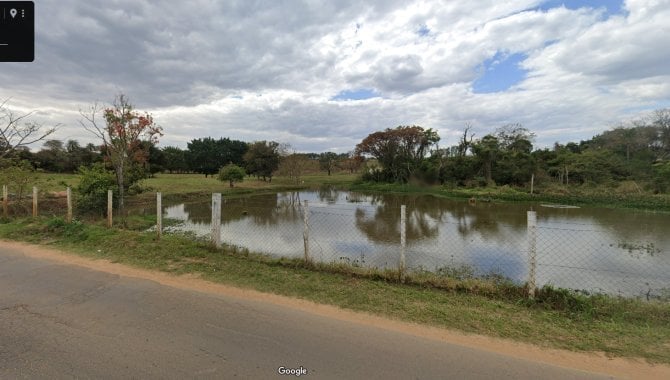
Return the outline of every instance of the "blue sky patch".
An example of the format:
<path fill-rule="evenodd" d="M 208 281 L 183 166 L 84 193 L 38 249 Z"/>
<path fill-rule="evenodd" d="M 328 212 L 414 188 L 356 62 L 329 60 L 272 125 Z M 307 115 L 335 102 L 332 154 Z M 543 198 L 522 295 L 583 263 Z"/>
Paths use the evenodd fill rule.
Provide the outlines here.
<path fill-rule="evenodd" d="M 348 90 L 342 91 L 332 98 L 330 100 L 363 100 L 373 98 L 381 96 L 373 90 L 369 89 L 359 89 L 357 90 Z"/>
<path fill-rule="evenodd" d="M 514 85 L 522 81 L 525 77 L 527 72 L 520 67 L 520 63 L 528 57 L 522 53 L 517 53 L 509 55 L 499 52 L 491 58 L 485 61 L 480 69 L 483 73 L 473 84 L 473 91 L 476 93 L 492 93 L 505 91 Z"/>
<path fill-rule="evenodd" d="M 430 33 L 430 29 L 425 24 L 421 26 L 420 27 L 417 31 L 417 34 L 422 37 L 427 35 Z"/>
<path fill-rule="evenodd" d="M 577 9 L 586 7 L 595 9 L 600 8 L 606 8 L 608 17 L 615 14 L 624 14 L 623 1 L 611 0 L 595 0 L 591 1 L 577 0 L 546 0 L 535 9 L 546 11 L 553 8 L 557 8 L 563 5 L 568 9 L 576 10 Z"/>

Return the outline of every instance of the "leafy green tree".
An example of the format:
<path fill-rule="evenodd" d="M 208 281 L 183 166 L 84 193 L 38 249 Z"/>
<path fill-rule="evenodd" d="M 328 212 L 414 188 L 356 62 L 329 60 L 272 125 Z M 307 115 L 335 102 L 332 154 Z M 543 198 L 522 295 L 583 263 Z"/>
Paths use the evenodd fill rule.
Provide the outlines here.
<path fill-rule="evenodd" d="M 234 187 L 234 182 L 242 182 L 246 174 L 244 169 L 234 164 L 228 164 L 220 169 L 218 176 L 218 180 L 223 181 L 228 181 L 231 188 Z"/>
<path fill-rule="evenodd" d="M 439 137 L 436 131 L 429 129 L 425 130 L 418 126 L 400 126 L 394 129 L 388 129 L 370 134 L 360 143 L 356 147 L 356 155 L 368 155 L 377 159 L 382 166 L 382 175 L 386 180 L 403 183 L 415 176 L 431 147 L 439 141 Z"/>
<path fill-rule="evenodd" d="M 261 178 L 265 181 L 271 182 L 274 171 L 278 169 L 280 161 L 279 144 L 273 141 L 258 141 L 249 145 L 249 150 L 245 153 L 244 158 L 247 173 Z"/>
<path fill-rule="evenodd" d="M 186 157 L 187 152 L 177 147 L 168 146 L 162 149 L 163 153 L 164 161 L 164 168 L 172 173 L 179 172 L 186 172 L 188 168 Z"/>
<path fill-rule="evenodd" d="M 227 138 L 223 138 L 216 140 L 208 136 L 207 138 L 195 139 L 187 144 L 188 150 L 186 156 L 187 162 L 191 170 L 200 173 L 205 174 L 205 176 L 212 175 L 218 172 L 219 168 L 229 163 L 233 163 L 239 165 L 243 165 L 243 158 L 248 148 L 247 143 L 240 141 Z"/>
<path fill-rule="evenodd" d="M 37 167 L 46 171 L 60 173 L 67 171 L 69 168 L 68 155 L 65 149 L 63 142 L 59 140 L 47 140 L 43 145 L 43 149 L 36 153 L 35 156 Z"/>
<path fill-rule="evenodd" d="M 655 193 L 666 193 L 670 191 L 670 161 L 666 161 L 664 162 L 660 162 L 653 165 L 654 174 L 653 183 L 653 189 Z"/>
<path fill-rule="evenodd" d="M 487 184 L 493 184 L 493 168 L 494 162 L 500 154 L 500 142 L 496 136 L 488 134 L 481 139 L 475 142 L 472 146 L 473 153 L 479 161 Z"/>

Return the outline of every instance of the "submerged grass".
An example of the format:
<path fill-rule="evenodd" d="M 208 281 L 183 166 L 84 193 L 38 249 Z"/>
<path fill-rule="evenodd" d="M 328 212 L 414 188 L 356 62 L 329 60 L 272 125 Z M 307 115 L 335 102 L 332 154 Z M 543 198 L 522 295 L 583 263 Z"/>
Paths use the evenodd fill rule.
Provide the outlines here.
<path fill-rule="evenodd" d="M 586 296 L 562 289 L 542 288 L 534 301 L 524 298 L 525 289 L 500 278 L 476 279 L 459 270 L 445 270 L 437 274 L 424 272 L 410 273 L 401 282 L 396 271 L 379 271 L 337 263 L 331 264 L 306 263 L 301 260 L 271 257 L 252 253 L 242 248 L 228 246 L 218 249 L 192 236 L 180 234 L 167 234 L 159 241 L 153 233 L 140 231 L 152 221 L 148 218 L 140 218 L 123 229 L 107 229 L 103 225 L 75 222 L 68 224 L 60 218 L 0 219 L 0 237 L 58 247 L 87 257 L 104 259 L 129 265 L 177 274 L 194 273 L 211 281 L 299 298 L 398 319 L 480 334 L 513 339 L 543 346 L 580 351 L 602 351 L 611 356 L 640 357 L 652 362 L 670 363 L 670 304 L 601 296 Z"/>

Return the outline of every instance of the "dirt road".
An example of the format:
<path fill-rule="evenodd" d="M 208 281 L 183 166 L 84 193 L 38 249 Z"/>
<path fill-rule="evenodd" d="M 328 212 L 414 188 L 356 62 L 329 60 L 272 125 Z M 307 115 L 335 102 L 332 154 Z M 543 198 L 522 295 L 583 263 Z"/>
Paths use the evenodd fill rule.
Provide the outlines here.
<path fill-rule="evenodd" d="M 99 260 L 95 261 L 31 246 L 0 241 L 0 378 L 265 378 L 302 375 L 307 378 L 426 379 L 464 378 L 555 379 L 609 378 L 613 375 L 624 378 L 670 378 L 670 368 L 618 359 L 612 360 L 600 356 L 541 349 L 532 346 L 399 322 L 293 299 L 223 286 L 196 279 L 136 269 Z"/>

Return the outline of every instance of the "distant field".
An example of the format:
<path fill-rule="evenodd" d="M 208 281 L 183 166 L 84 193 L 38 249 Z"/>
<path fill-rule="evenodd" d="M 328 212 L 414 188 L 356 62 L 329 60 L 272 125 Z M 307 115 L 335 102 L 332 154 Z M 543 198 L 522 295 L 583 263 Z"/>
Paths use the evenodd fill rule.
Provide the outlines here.
<path fill-rule="evenodd" d="M 142 185 L 150 188 L 152 192 L 159 191 L 167 195 L 174 194 L 225 192 L 230 192 L 230 187 L 226 182 L 222 182 L 211 176 L 206 177 L 201 174 L 165 174 L 161 173 L 142 181 Z M 329 184 L 347 187 L 357 178 L 358 174 L 334 174 L 330 176 L 323 174 L 311 174 L 303 176 L 299 185 L 285 177 L 274 177 L 270 183 L 247 176 L 243 182 L 234 184 L 237 190 L 280 190 L 289 187 L 311 188 L 318 187 L 324 184 Z M 79 177 L 75 174 L 41 173 L 37 173 L 34 185 L 46 192 L 55 192 L 64 191 L 67 186 L 76 187 L 79 183 Z"/>

